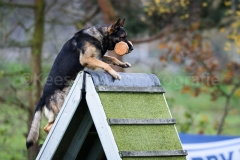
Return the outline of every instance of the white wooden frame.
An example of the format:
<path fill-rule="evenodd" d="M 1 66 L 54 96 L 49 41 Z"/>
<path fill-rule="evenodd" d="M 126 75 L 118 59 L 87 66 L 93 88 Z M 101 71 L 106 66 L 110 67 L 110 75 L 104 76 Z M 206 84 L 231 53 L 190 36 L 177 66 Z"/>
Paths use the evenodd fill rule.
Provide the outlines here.
<path fill-rule="evenodd" d="M 115 141 L 110 127 L 107 121 L 107 117 L 106 116 L 102 105 L 99 97 L 95 89 L 95 87 L 92 80 L 91 75 L 87 74 L 86 75 L 86 99 L 88 106 L 90 112 L 92 116 L 92 118 L 100 140 L 104 150 L 106 156 L 108 160 L 121 160 L 118 148 Z"/>
<path fill-rule="evenodd" d="M 83 81 L 83 77 L 84 72 L 81 72 L 77 77 L 64 103 L 62 108 L 55 121 L 42 147 L 36 159 L 37 160 L 48 160 L 52 159 L 53 156 L 65 132 L 81 100 L 82 96 L 81 89 L 82 89 Z"/>

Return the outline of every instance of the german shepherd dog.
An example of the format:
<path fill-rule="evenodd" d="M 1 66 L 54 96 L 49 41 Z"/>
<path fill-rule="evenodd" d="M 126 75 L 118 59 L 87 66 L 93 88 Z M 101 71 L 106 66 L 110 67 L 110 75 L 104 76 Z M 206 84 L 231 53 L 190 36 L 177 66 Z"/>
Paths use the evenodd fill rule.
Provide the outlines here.
<path fill-rule="evenodd" d="M 123 26 L 125 19 L 122 20 L 118 19 L 114 24 L 110 25 L 98 25 L 91 27 L 83 29 L 78 32 L 69 40 L 65 43 L 60 52 L 57 56 L 54 62 L 47 79 L 43 91 L 42 95 L 36 107 L 30 130 L 27 138 L 26 143 L 27 148 L 30 148 L 33 144 L 37 142 L 39 136 L 39 132 L 42 116 L 42 111 L 44 107 L 46 117 L 48 118 L 48 124 L 44 128 L 45 132 L 49 132 L 53 123 L 55 119 L 55 114 L 57 114 L 62 106 L 67 95 L 70 89 L 69 82 L 75 79 L 78 73 L 86 67 L 93 69 L 100 68 L 104 70 L 110 74 L 117 79 L 121 79 L 121 76 L 115 71 L 111 68 L 109 64 L 115 65 L 119 66 L 123 68 L 127 68 L 132 65 L 126 62 L 122 62 L 117 59 L 113 57 L 107 56 L 104 54 L 109 50 L 113 50 L 117 42 L 123 41 L 127 43 L 129 48 L 129 52 L 133 51 L 133 46 L 128 42 L 127 38 L 127 34 Z"/>

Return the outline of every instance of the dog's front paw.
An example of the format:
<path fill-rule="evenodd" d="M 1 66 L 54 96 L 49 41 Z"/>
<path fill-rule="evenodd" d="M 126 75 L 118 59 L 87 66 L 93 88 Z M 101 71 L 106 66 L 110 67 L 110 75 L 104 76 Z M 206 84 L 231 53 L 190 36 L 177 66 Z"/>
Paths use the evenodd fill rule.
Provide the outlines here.
<path fill-rule="evenodd" d="M 115 75 L 111 75 L 116 79 L 117 79 L 121 80 L 121 76 L 117 73 Z"/>
<path fill-rule="evenodd" d="M 127 62 L 125 62 L 120 66 L 123 68 L 127 68 L 131 67 L 131 64 Z"/>
<path fill-rule="evenodd" d="M 121 79 L 121 78 L 120 74 L 119 74 L 113 70 L 113 71 L 108 72 L 116 79 L 122 80 Z"/>

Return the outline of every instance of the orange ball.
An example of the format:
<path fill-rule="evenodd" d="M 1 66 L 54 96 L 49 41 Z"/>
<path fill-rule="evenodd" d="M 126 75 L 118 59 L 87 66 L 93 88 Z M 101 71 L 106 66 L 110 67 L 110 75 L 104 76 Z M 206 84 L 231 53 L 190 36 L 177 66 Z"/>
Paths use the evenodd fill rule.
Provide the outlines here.
<path fill-rule="evenodd" d="M 120 42 L 119 42 L 115 45 L 114 52 L 115 50 L 116 54 L 121 55 L 127 54 L 129 49 L 128 45 L 126 45 L 128 44 L 122 41 Z M 128 42 L 131 44 L 132 44 L 130 41 Z"/>

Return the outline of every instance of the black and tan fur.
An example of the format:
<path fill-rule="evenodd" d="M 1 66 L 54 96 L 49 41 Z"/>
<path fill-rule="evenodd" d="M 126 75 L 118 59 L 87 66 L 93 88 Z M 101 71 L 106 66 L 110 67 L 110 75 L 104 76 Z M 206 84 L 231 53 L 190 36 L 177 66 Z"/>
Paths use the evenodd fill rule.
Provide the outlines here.
<path fill-rule="evenodd" d="M 55 119 L 55 115 L 59 112 L 70 89 L 69 85 L 69 81 L 74 80 L 78 72 L 84 69 L 85 67 L 93 69 L 100 68 L 104 70 L 110 74 L 117 79 L 121 79 L 121 76 L 115 71 L 111 68 L 109 64 L 117 65 L 123 68 L 126 68 L 132 66 L 126 62 L 122 62 L 117 59 L 113 57 L 107 56 L 104 54 L 109 50 L 113 50 L 117 42 L 123 41 L 127 43 L 129 47 L 129 51 L 130 53 L 133 49 L 132 45 L 128 42 L 127 38 L 127 34 L 123 27 L 124 21 L 125 19 L 121 20 L 119 19 L 112 25 L 98 25 L 81 30 L 75 34 L 72 38 L 65 43 L 55 60 L 47 79 L 46 83 L 43 90 L 43 93 L 36 107 L 34 116 L 30 130 L 27 139 L 26 144 L 27 148 L 31 147 L 38 140 L 40 125 L 42 117 L 42 113 L 43 107 L 48 120 L 48 124 L 43 128 L 47 133 L 49 132 L 53 123 Z"/>

